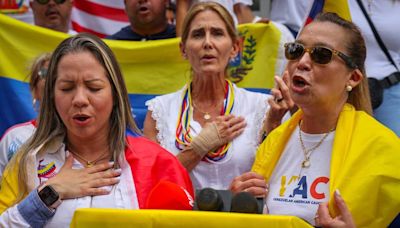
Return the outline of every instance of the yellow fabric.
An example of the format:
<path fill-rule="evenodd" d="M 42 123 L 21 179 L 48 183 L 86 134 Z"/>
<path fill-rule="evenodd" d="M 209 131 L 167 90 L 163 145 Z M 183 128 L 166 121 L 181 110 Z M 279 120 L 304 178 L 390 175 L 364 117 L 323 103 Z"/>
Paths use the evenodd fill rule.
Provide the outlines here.
<path fill-rule="evenodd" d="M 341 112 L 337 125 L 332 151 L 330 174 L 330 212 L 334 217 L 338 213 L 332 201 L 334 191 L 338 189 L 346 202 L 358 227 L 386 227 L 400 211 L 400 174 L 399 170 L 400 154 L 400 139 L 392 132 L 364 112 L 356 111 L 353 106 L 346 104 Z M 259 148 L 256 157 L 252 170 L 264 176 L 267 181 L 271 175 L 287 142 L 302 116 L 301 109 L 287 122 L 273 131 Z"/>
<path fill-rule="evenodd" d="M 216 227 L 214 228 L 228 227 L 233 228 L 238 227 L 257 228 L 262 227 L 311 228 L 311 226 L 297 217 L 289 216 L 258 215 L 252 214 L 215 212 L 185 211 L 161 210 L 128 210 L 106 209 L 78 209 L 75 213 L 71 225 L 72 228 L 89 227 L 132 227 L 151 228 L 155 227 L 160 228 L 170 227 L 173 228 L 178 227 L 205 228 Z"/>
<path fill-rule="evenodd" d="M 128 41 L 104 40 L 113 51 L 121 67 L 129 93 L 149 95 L 164 94 L 179 90 L 190 78 L 190 64 L 182 58 L 179 49 L 180 38 L 142 42 Z M 29 64 L 36 56 L 44 52 L 51 52 L 63 40 L 70 35 L 36 26 L 30 25 L 0 14 L 0 77 L 10 78 L 22 81 L 27 77 Z M 244 36 L 240 43 L 242 51 L 240 65 L 229 69 L 230 73 L 234 72 L 238 75 L 243 76 L 243 80 L 236 84 L 240 87 L 259 89 L 269 89 L 273 87 L 275 72 L 282 67 L 283 61 L 278 61 L 279 51 L 281 52 L 280 60 L 282 60 L 283 47 L 281 43 L 281 31 L 271 23 L 267 24 L 244 24 L 239 27 L 239 33 Z"/>
<path fill-rule="evenodd" d="M 1 214 L 10 207 L 15 204 L 15 202 L 18 196 L 18 167 L 18 163 L 16 166 L 12 167 L 7 167 L 4 172 L 1 180 L 0 193 L 0 214 Z"/>
<path fill-rule="evenodd" d="M 323 11 L 326 12 L 334 12 L 336 13 L 343 18 L 347 20 L 351 21 L 351 17 L 349 8 L 348 4 L 348 0 L 326 0 L 324 6 Z"/>

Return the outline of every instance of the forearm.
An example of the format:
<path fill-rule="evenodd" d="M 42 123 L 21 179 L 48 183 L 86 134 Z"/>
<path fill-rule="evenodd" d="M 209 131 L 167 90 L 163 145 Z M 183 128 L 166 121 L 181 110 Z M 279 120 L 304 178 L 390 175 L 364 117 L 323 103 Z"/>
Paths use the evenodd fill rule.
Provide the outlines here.
<path fill-rule="evenodd" d="M 23 200 L 18 204 L 14 206 L 9 208 L 4 212 L 0 216 L 0 227 L 43 227 L 47 222 L 55 214 L 54 210 L 50 209 L 43 203 L 39 197 L 36 188 Z"/>
<path fill-rule="evenodd" d="M 183 151 L 177 155 L 178 160 L 180 161 L 182 165 L 186 168 L 188 172 L 191 172 L 197 165 L 201 160 L 202 158 L 199 154 L 193 151 L 194 150 L 190 148 Z"/>

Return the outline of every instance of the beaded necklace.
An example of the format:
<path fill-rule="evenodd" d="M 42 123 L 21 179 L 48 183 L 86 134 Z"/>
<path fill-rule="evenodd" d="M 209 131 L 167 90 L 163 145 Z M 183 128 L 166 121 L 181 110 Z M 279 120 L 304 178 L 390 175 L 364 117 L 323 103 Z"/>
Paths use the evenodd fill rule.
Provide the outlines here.
<path fill-rule="evenodd" d="M 176 129 L 175 146 L 180 150 L 182 150 L 189 146 L 193 138 L 190 131 L 190 122 L 193 118 L 193 105 L 191 95 L 191 83 L 188 84 L 182 94 L 182 103 L 178 117 Z M 226 79 L 225 89 L 226 88 L 224 103 L 223 107 L 221 108 L 220 115 L 227 115 L 231 113 L 234 105 L 234 91 L 232 83 Z M 212 151 L 208 152 L 205 157 L 205 160 L 214 161 L 220 161 L 225 157 L 230 146 L 232 142 L 230 142 Z"/>

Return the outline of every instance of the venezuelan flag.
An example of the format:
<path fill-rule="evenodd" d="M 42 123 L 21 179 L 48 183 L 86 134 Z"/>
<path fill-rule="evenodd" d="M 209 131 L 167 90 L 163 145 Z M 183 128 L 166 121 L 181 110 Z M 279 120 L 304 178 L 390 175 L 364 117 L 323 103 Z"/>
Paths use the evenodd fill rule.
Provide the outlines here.
<path fill-rule="evenodd" d="M 8 128 L 14 124 L 27 121 L 35 118 L 36 114 L 32 106 L 32 99 L 26 77 L 30 63 L 39 54 L 53 51 L 58 44 L 69 35 L 27 24 L 0 14 L 0 136 Z M 140 128 L 146 112 L 145 102 L 157 95 L 173 92 L 181 88 L 190 78 L 191 69 L 188 62 L 182 59 L 179 49 L 179 38 L 142 42 L 105 40 L 115 54 L 122 70 L 128 90 L 133 110 Z M 232 79 L 238 86 L 265 93 L 273 86 L 273 76 L 280 73 L 283 68 L 284 61 L 283 54 L 283 43 L 281 33 L 277 27 L 271 24 L 252 24 L 240 26 L 239 31 L 242 36 L 241 43 L 241 51 L 231 64 L 229 71 Z"/>
<path fill-rule="evenodd" d="M 305 25 L 306 25 L 313 21 L 314 19 L 319 13 L 324 12 L 334 12 L 336 13 L 343 18 L 349 20 L 351 20 L 351 18 L 347 0 L 314 0 L 314 1 L 309 14 L 307 18 L 306 19 Z"/>

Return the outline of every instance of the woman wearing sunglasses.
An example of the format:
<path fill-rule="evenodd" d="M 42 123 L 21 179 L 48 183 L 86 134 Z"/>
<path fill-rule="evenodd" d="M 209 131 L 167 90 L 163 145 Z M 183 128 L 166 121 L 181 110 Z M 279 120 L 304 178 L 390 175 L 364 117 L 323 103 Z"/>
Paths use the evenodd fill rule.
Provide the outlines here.
<path fill-rule="evenodd" d="M 358 28 L 353 24 L 332 13 L 326 13 L 318 16 L 315 21 L 304 28 L 296 41 L 285 45 L 285 55 L 288 60 L 289 87 L 290 95 L 300 109 L 291 119 L 270 133 L 264 143 L 260 145 L 252 171 L 263 176 L 270 187 L 255 185 L 257 178 L 247 178 L 253 173 L 246 173 L 236 178 L 230 187 L 234 191 L 249 191 L 256 188 L 267 190 L 266 208 L 269 214 L 280 214 L 297 216 L 316 226 L 331 227 L 386 227 L 396 216 L 400 207 L 400 173 L 397 168 L 400 157 L 400 142 L 395 134 L 370 116 L 371 110 L 364 65 L 366 50 L 364 41 Z"/>

